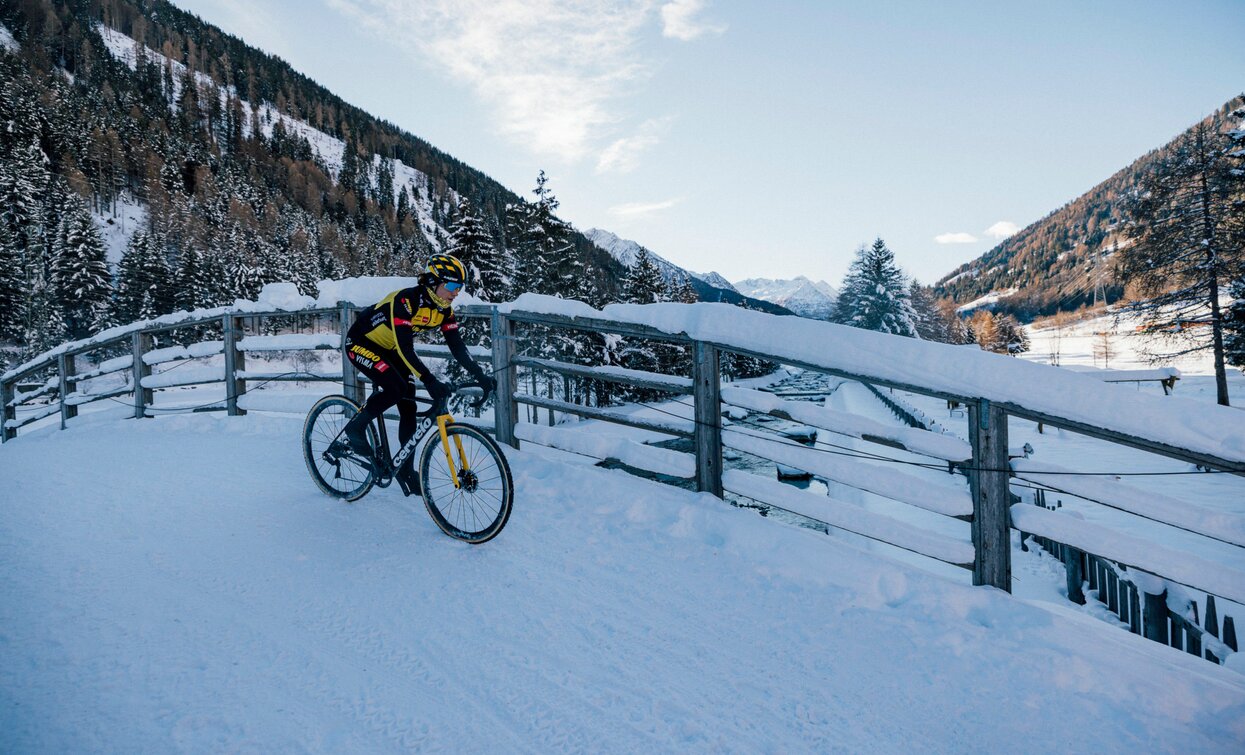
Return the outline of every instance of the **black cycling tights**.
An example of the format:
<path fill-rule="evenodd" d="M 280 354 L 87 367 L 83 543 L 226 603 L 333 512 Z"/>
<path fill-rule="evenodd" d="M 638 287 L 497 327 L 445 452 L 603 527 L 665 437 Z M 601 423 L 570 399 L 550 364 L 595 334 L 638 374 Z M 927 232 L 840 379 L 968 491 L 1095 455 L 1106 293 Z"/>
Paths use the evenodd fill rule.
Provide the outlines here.
<path fill-rule="evenodd" d="M 418 426 L 417 405 L 413 400 L 402 402 L 402 398 L 414 398 L 415 385 L 410 381 L 410 373 L 405 369 L 396 368 L 390 361 L 368 359 L 348 350 L 348 356 L 354 367 L 370 378 L 376 389 L 365 403 L 362 412 L 371 421 L 396 404 L 399 410 L 399 449 L 409 440 Z M 404 469 L 410 470 L 414 457 L 413 453 L 405 462 Z"/>

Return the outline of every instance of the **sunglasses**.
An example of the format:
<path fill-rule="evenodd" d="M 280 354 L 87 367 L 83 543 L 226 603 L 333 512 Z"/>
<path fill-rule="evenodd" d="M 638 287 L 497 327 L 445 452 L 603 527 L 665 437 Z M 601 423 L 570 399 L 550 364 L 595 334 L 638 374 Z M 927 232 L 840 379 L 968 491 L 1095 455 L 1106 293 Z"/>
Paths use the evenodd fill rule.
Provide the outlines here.
<path fill-rule="evenodd" d="M 447 291 L 453 292 L 461 290 L 463 286 L 462 282 L 443 281 L 442 284 Z"/>

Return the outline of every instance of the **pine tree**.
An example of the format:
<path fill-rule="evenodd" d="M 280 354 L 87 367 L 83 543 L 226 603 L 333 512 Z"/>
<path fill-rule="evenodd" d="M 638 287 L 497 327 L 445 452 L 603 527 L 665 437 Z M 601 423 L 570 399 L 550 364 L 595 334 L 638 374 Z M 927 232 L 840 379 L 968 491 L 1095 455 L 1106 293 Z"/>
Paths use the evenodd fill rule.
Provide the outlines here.
<path fill-rule="evenodd" d="M 1181 136 L 1157 159 L 1154 170 L 1141 178 L 1136 192 L 1126 200 L 1127 233 L 1133 243 L 1118 251 L 1116 260 L 1118 275 L 1144 297 L 1129 308 L 1177 339 L 1165 354 L 1152 354 L 1155 360 L 1208 350 L 1213 354 L 1218 404 L 1228 405 L 1223 336 L 1223 319 L 1219 303 L 1220 288 L 1245 273 L 1245 253 L 1240 242 L 1244 235 L 1245 214 L 1238 203 L 1239 183 L 1232 173 L 1231 138 L 1223 121 L 1217 119 L 1199 124 Z M 1184 328 L 1191 323 L 1209 323 L 1209 333 Z"/>
<path fill-rule="evenodd" d="M 116 322 L 123 323 L 150 319 L 171 312 L 173 305 L 172 298 L 171 275 L 165 254 L 164 238 L 159 234 L 139 231 L 131 239 L 118 265 L 118 287 L 114 318 Z"/>
<path fill-rule="evenodd" d="M 1245 368 L 1245 276 L 1233 282 L 1229 287 L 1229 295 L 1234 298 L 1229 305 L 1227 314 L 1225 318 L 1225 361 L 1233 366 Z"/>
<path fill-rule="evenodd" d="M 1009 313 L 996 318 L 997 344 L 996 352 L 1014 355 L 1028 351 L 1031 346 L 1027 335 L 1022 326 L 1014 316 Z"/>
<path fill-rule="evenodd" d="M 893 252 L 887 248 L 883 240 L 878 237 L 871 247 L 859 249 L 842 286 L 835 313 L 835 321 L 865 329 L 913 337 L 917 335 L 915 324 L 916 317 L 911 305 L 906 277 L 896 263 Z"/>
<path fill-rule="evenodd" d="M 626 275 L 622 284 L 622 291 L 626 303 L 637 304 L 650 304 L 663 300 L 663 293 L 665 289 L 665 284 L 659 268 L 645 249 L 641 248 Z"/>
<path fill-rule="evenodd" d="M 507 294 L 510 271 L 513 266 L 504 249 L 499 252 L 491 235 L 468 198 L 464 197 L 460 200 L 447 251 L 461 260 L 470 270 L 469 291 L 478 297 L 490 301 L 502 301 Z"/>
<path fill-rule="evenodd" d="M 909 288 L 909 297 L 915 317 L 914 321 L 917 337 L 926 340 L 948 343 L 952 342 L 952 335 L 934 299 L 932 289 L 921 285 L 918 281 L 913 280 Z"/>
<path fill-rule="evenodd" d="M 0 221 L 0 340 L 17 340 L 21 335 L 22 318 L 21 313 L 24 307 L 25 293 L 22 259 L 23 250 L 8 224 Z"/>
<path fill-rule="evenodd" d="M 84 203 L 72 193 L 56 232 L 52 264 L 52 287 L 56 299 L 63 311 L 65 326 L 68 338 L 75 339 L 86 337 L 107 323 L 111 301 L 111 278 L 106 259 L 106 250 L 98 229 Z"/>

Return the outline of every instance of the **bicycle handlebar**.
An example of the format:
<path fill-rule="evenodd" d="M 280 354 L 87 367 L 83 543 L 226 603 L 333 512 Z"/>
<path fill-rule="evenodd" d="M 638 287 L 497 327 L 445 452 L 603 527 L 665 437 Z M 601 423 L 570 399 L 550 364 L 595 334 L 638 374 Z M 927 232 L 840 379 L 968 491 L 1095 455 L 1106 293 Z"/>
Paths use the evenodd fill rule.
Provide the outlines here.
<path fill-rule="evenodd" d="M 481 381 L 468 381 L 460 383 L 445 383 L 451 395 L 473 395 L 477 390 L 481 392 L 479 400 L 471 402 L 472 409 L 480 409 L 488 399 L 493 391 L 492 387 Z M 448 398 L 434 399 L 430 397 L 426 398 L 415 394 L 411 399 L 419 403 L 427 403 L 431 404 L 428 410 L 417 412 L 417 416 L 438 416 L 447 412 L 448 406 Z"/>

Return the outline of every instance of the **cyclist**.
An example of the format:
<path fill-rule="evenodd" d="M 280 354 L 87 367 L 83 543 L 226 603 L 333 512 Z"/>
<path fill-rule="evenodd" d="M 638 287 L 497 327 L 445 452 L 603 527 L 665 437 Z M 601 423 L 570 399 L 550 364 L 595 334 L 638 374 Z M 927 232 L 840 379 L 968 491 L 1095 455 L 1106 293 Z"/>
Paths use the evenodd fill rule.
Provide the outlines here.
<path fill-rule="evenodd" d="M 418 428 L 415 402 L 399 400 L 414 395 L 416 379 L 434 400 L 448 397 L 450 391 L 415 354 L 414 333 L 439 328 L 452 355 L 485 389 L 487 396 L 497 385 L 471 357 L 458 331 L 459 326 L 451 307 L 466 281 L 466 268 L 460 260 L 448 254 L 432 255 L 414 286 L 394 291 L 361 312 L 347 334 L 346 355 L 354 367 L 370 378 L 376 389 L 359 413 L 346 425 L 345 434 L 354 453 L 370 458 L 373 454 L 365 433 L 368 424 L 396 404 L 400 405 L 399 441 L 403 446 Z M 418 474 L 414 469 L 415 454 L 411 454 L 395 476 L 412 493 L 420 492 Z"/>

